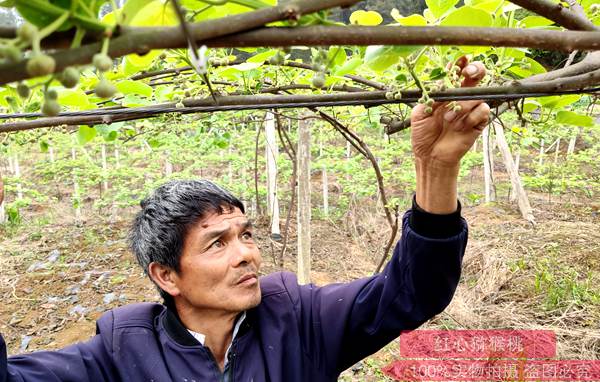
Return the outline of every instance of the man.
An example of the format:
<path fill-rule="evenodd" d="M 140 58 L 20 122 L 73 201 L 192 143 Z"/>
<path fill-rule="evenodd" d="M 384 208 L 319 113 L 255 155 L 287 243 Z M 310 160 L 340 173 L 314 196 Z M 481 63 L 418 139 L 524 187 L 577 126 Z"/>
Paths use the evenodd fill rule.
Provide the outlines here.
<path fill-rule="evenodd" d="M 336 381 L 341 371 L 381 348 L 398 336 L 401 330 L 413 329 L 443 310 L 450 301 L 459 279 L 461 262 L 467 239 L 466 223 L 461 219 L 456 187 L 460 159 L 471 146 L 488 120 L 489 107 L 481 101 L 466 101 L 451 110 L 445 103 L 434 104 L 432 115 L 425 112 L 425 105 L 418 105 L 412 112 L 412 141 L 416 167 L 417 187 L 413 208 L 404 216 L 402 237 L 382 274 L 343 284 L 334 284 L 319 288 L 312 285 L 299 286 L 294 275 L 286 272 L 257 277 L 261 258 L 242 204 L 228 192 L 207 181 L 175 181 L 163 185 L 142 203 L 142 211 L 136 216 L 131 235 L 132 249 L 138 261 L 165 298 L 165 304 L 134 304 L 109 311 L 97 321 L 97 335 L 89 341 L 55 352 L 42 352 L 6 359 L 4 342 L 0 339 L 0 381 Z M 462 86 L 473 86 L 486 74 L 483 65 L 462 59 L 458 63 L 465 78 Z"/>

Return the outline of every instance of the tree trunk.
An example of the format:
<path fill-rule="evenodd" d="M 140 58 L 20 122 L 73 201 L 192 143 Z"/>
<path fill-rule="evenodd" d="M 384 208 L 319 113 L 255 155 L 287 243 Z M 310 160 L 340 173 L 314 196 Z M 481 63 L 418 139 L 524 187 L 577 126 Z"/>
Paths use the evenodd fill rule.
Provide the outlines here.
<path fill-rule="evenodd" d="M 540 148 L 538 158 L 538 165 L 541 169 L 542 164 L 543 166 L 544 150 L 544 139 L 542 138 L 540 138 Z"/>
<path fill-rule="evenodd" d="M 327 170 L 325 164 L 322 164 L 322 169 L 321 167 L 322 175 L 322 186 L 323 208 L 323 214 L 324 216 L 328 216 L 329 211 L 328 194 L 328 179 Z M 320 157 L 322 160 L 323 156 L 323 143 L 324 142 L 320 141 Z"/>
<path fill-rule="evenodd" d="M 173 171 L 173 167 L 171 162 L 170 161 L 170 154 L 167 150 L 165 153 L 165 176 L 168 177 L 172 175 Z"/>
<path fill-rule="evenodd" d="M 575 130 L 574 135 L 570 138 L 567 151 L 567 157 L 573 154 L 575 150 L 575 146 L 577 137 L 579 133 L 579 130 Z"/>
<path fill-rule="evenodd" d="M 19 200 L 23 199 L 23 195 L 22 186 L 20 179 L 21 174 L 19 161 L 17 155 L 15 155 L 14 158 L 14 174 L 17 179 L 17 185 L 16 183 L 17 189 L 17 199 Z"/>
<path fill-rule="evenodd" d="M 506 141 L 503 129 L 501 124 L 497 122 L 493 122 L 494 130 L 495 128 L 496 141 L 503 156 L 505 166 L 511 180 L 512 189 L 518 203 L 519 208 L 523 217 L 532 224 L 535 224 L 535 220 L 533 214 L 527 195 L 516 169 L 510 149 Z"/>
<path fill-rule="evenodd" d="M 483 146 L 484 177 L 484 184 L 485 202 L 487 203 L 495 201 L 495 194 L 493 180 L 493 154 L 491 150 L 490 139 L 490 131 L 489 126 L 484 129 L 482 136 Z"/>
<path fill-rule="evenodd" d="M 115 148 L 114 151 L 115 161 L 115 165 L 118 169 L 120 166 L 120 154 L 118 148 Z"/>
<path fill-rule="evenodd" d="M 515 166 L 515 171 L 518 176 L 519 171 L 520 161 L 520 153 L 521 149 L 519 145 L 515 154 L 514 164 Z M 516 194 L 514 191 L 514 190 L 511 191 L 509 200 L 510 202 L 514 202 L 517 201 Z"/>
<path fill-rule="evenodd" d="M 306 284 L 310 283 L 310 276 L 311 260 L 310 256 L 311 248 L 311 233 L 310 229 L 311 213 L 310 182 L 310 131 L 309 122 L 305 120 L 300 120 L 298 130 L 298 145 L 297 149 L 298 193 L 297 216 L 298 246 L 298 280 L 299 284 Z"/>
<path fill-rule="evenodd" d="M 78 181 L 76 174 L 73 174 L 73 198 L 72 196 L 73 203 L 75 207 L 75 215 L 77 220 L 80 220 L 81 216 L 81 204 L 79 188 Z M 72 160 L 75 161 L 76 159 L 76 152 L 74 148 L 72 148 Z"/>
<path fill-rule="evenodd" d="M 103 192 L 107 192 L 108 188 L 108 183 L 107 179 L 108 175 L 107 161 L 106 150 L 106 145 L 102 144 L 101 147 L 102 168 L 103 171 L 102 176 L 103 174 L 102 190 Z"/>
<path fill-rule="evenodd" d="M 274 115 L 268 111 L 265 120 L 265 148 L 267 171 L 267 208 L 268 214 L 271 220 L 271 237 L 277 240 L 281 239 L 280 225 L 280 221 L 278 197 L 277 176 L 278 175 L 277 162 L 279 151 L 276 138 L 275 120 Z"/>

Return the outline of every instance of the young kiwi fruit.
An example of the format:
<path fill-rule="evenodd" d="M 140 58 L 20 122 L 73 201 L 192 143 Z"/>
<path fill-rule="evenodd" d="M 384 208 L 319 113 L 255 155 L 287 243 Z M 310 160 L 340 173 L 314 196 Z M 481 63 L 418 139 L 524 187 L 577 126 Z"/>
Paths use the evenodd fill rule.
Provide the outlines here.
<path fill-rule="evenodd" d="M 35 55 L 29 59 L 26 65 L 27 72 L 30 76 L 35 77 L 41 76 L 53 73 L 56 67 L 56 63 L 54 59 L 50 56 L 41 53 Z"/>
<path fill-rule="evenodd" d="M 73 67 L 67 67 L 61 74 L 58 79 L 65 88 L 74 88 L 77 84 L 79 80 L 80 73 L 79 73 L 78 69 L 77 69 Z"/>
<path fill-rule="evenodd" d="M 96 86 L 94 91 L 97 96 L 101 98 L 111 98 L 115 94 L 117 90 L 115 86 L 108 80 L 103 78 Z"/>
<path fill-rule="evenodd" d="M 47 98 L 44 103 L 42 107 L 42 113 L 47 116 L 56 116 L 60 113 L 60 109 L 61 109 L 59 104 L 56 100 L 52 100 Z"/>
<path fill-rule="evenodd" d="M 324 74 L 320 72 L 319 72 L 315 74 L 312 79 L 312 83 L 313 87 L 320 89 L 324 87 L 326 79 Z"/>
<path fill-rule="evenodd" d="M 93 60 L 93 64 L 96 68 L 98 70 L 102 72 L 105 72 L 111 69 L 113 65 L 113 61 L 112 60 L 108 55 L 102 53 L 98 53 L 94 55 Z"/>
<path fill-rule="evenodd" d="M 31 93 L 30 89 L 27 85 L 23 83 L 19 83 L 17 87 L 17 92 L 20 97 L 24 99 L 29 97 L 30 93 Z"/>

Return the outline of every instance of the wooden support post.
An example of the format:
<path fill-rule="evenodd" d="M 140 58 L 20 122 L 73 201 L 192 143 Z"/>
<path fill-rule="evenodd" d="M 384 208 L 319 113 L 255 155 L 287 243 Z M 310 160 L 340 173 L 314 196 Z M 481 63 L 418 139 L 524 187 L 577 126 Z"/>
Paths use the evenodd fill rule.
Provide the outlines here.
<path fill-rule="evenodd" d="M 540 169 L 543 164 L 544 150 L 544 139 L 542 138 L 540 138 L 540 148 L 538 158 L 538 167 L 540 167 Z"/>
<path fill-rule="evenodd" d="M 20 166 L 19 162 L 18 157 L 15 153 L 14 160 L 14 174 L 17 179 L 17 185 L 16 183 L 17 189 L 17 199 L 19 200 L 23 199 L 23 194 L 22 185 L 20 180 L 21 174 Z"/>
<path fill-rule="evenodd" d="M 103 175 L 102 190 L 103 192 L 107 192 L 108 188 L 108 182 L 107 180 L 108 174 L 107 158 L 106 151 L 106 145 L 102 143 L 101 148 L 102 169 L 103 170 L 102 175 Z"/>
<path fill-rule="evenodd" d="M 328 181 L 327 168 L 323 162 L 321 169 L 322 175 L 322 186 L 323 208 L 323 215 L 327 217 L 329 212 L 328 193 Z M 319 150 L 319 155 L 322 160 L 323 157 L 323 143 L 321 139 Z"/>
<path fill-rule="evenodd" d="M 298 280 L 299 284 L 306 284 L 310 283 L 311 256 L 311 232 L 310 228 L 311 214 L 310 168 L 310 128 L 308 120 L 300 120 L 298 130 L 297 165 L 298 202 L 297 207 L 297 217 L 298 257 L 297 261 L 298 265 Z"/>
<path fill-rule="evenodd" d="M 523 217 L 532 224 L 535 224 L 535 220 L 533 214 L 527 195 L 520 178 L 516 170 L 515 164 L 504 134 L 503 128 L 501 124 L 497 122 L 492 122 L 495 130 L 496 141 L 499 149 L 503 156 L 505 166 L 511 180 L 512 190 L 517 200 L 520 211 Z"/>
<path fill-rule="evenodd" d="M 490 130 L 489 126 L 484 129 L 482 136 L 483 146 L 484 177 L 484 186 L 485 202 L 487 203 L 495 201 L 495 194 L 493 180 L 493 154 L 491 150 L 490 139 Z"/>
<path fill-rule="evenodd" d="M 52 164 L 55 160 L 55 157 L 53 147 L 49 147 L 49 153 L 50 161 Z"/>
<path fill-rule="evenodd" d="M 2 175 L 0 172 L 0 224 L 4 224 L 6 221 L 5 205 L 4 200 L 4 189 L 2 177 Z"/>
<path fill-rule="evenodd" d="M 578 130 L 575 130 L 574 134 L 571 137 L 568 144 L 567 155 L 567 157 L 573 154 L 575 150 L 575 146 L 577 137 L 579 132 Z"/>
<path fill-rule="evenodd" d="M 171 162 L 170 161 L 170 153 L 171 152 L 167 151 L 165 153 L 165 176 L 168 177 L 172 175 L 173 171 L 173 167 Z"/>
<path fill-rule="evenodd" d="M 274 116 L 271 112 L 267 112 L 265 120 L 265 150 L 267 169 L 267 206 L 268 214 L 271 220 L 271 236 L 276 240 L 281 239 L 278 197 L 277 176 L 278 175 L 277 162 L 279 151 L 276 138 L 276 133 L 275 120 Z"/>
<path fill-rule="evenodd" d="M 558 138 L 556 142 L 555 152 L 554 159 L 554 165 L 557 165 L 558 161 L 559 154 L 560 152 L 560 148 L 561 138 Z"/>
<path fill-rule="evenodd" d="M 75 216 L 77 220 L 80 220 L 81 216 L 81 201 L 78 182 L 77 176 L 73 173 L 73 196 L 72 198 L 74 202 L 75 208 Z M 75 161 L 76 159 L 76 153 L 75 148 L 72 148 L 71 152 L 72 156 L 72 160 Z"/>
<path fill-rule="evenodd" d="M 118 169 L 120 166 L 120 153 L 118 149 L 118 148 L 115 147 L 114 152 L 115 161 L 115 165 Z"/>

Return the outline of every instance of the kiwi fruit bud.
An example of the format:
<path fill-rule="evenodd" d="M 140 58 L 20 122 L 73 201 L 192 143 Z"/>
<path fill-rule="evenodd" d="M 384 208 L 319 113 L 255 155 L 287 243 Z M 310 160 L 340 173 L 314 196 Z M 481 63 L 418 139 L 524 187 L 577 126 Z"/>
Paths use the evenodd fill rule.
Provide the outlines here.
<path fill-rule="evenodd" d="M 102 53 L 98 53 L 94 55 L 93 60 L 93 64 L 96 68 L 97 69 L 102 72 L 105 72 L 111 69 L 113 65 L 112 59 L 107 55 Z"/>
<path fill-rule="evenodd" d="M 58 96 L 58 94 L 55 89 L 50 89 L 45 93 L 45 97 L 50 100 L 57 100 Z"/>
<path fill-rule="evenodd" d="M 325 76 L 319 73 L 320 74 L 315 74 L 315 75 L 312 80 L 312 83 L 313 87 L 320 89 L 324 87 L 325 85 Z"/>
<path fill-rule="evenodd" d="M 56 116 L 60 113 L 60 109 L 61 109 L 59 104 L 56 100 L 46 99 L 42 107 L 42 113 L 47 116 Z"/>
<path fill-rule="evenodd" d="M 7 46 L 3 49 L 2 54 L 8 61 L 12 62 L 16 62 L 20 61 L 22 57 L 22 53 L 20 49 L 14 46 L 10 45 L 8 46 Z"/>
<path fill-rule="evenodd" d="M 462 112 L 462 107 L 460 105 L 456 105 L 453 107 L 453 111 L 456 113 L 460 112 L 461 110 Z"/>
<path fill-rule="evenodd" d="M 80 72 L 75 68 L 73 67 L 67 67 L 62 73 L 59 79 L 62 85 L 66 88 L 72 88 L 76 86 L 79 81 Z"/>
<path fill-rule="evenodd" d="M 426 101 L 427 100 L 423 97 L 422 97 L 418 99 L 418 103 L 420 104 L 424 104 Z"/>
<path fill-rule="evenodd" d="M 53 73 L 56 67 L 56 63 L 54 59 L 50 56 L 43 54 L 37 54 L 30 58 L 26 65 L 27 73 L 32 77 L 36 77 L 45 75 Z"/>
<path fill-rule="evenodd" d="M 98 97 L 103 98 L 109 98 L 113 97 L 117 90 L 115 86 L 109 81 L 107 79 L 103 79 L 96 85 L 95 89 L 95 93 Z"/>
<path fill-rule="evenodd" d="M 394 98 L 396 100 L 400 100 L 402 97 L 402 93 L 398 91 L 398 92 L 395 93 Z"/>
<path fill-rule="evenodd" d="M 38 28 L 32 24 L 28 22 L 25 22 L 17 31 L 17 37 L 21 40 L 25 42 L 31 43 L 38 35 Z"/>
<path fill-rule="evenodd" d="M 432 107 L 428 106 L 427 106 L 424 111 L 426 115 L 427 114 L 432 114 L 433 110 Z"/>
<path fill-rule="evenodd" d="M 433 106 L 434 102 L 434 100 L 433 99 L 429 99 L 424 103 L 428 106 Z"/>
<path fill-rule="evenodd" d="M 30 89 L 27 85 L 23 83 L 19 83 L 17 87 L 17 92 L 20 97 L 24 99 L 29 97 L 30 93 Z"/>
<path fill-rule="evenodd" d="M 385 98 L 389 100 L 395 99 L 394 98 L 394 93 L 390 91 L 385 93 Z"/>

